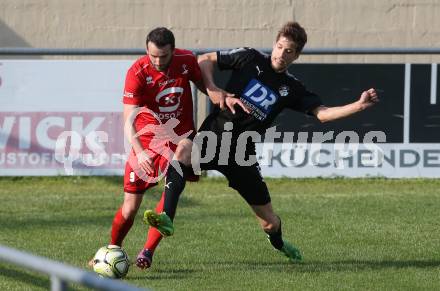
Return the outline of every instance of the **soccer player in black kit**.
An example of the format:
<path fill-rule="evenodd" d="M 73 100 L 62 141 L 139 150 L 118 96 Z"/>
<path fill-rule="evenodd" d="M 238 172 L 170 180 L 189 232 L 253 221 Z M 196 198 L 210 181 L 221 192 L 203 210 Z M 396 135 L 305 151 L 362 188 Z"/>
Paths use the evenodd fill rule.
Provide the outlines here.
<path fill-rule="evenodd" d="M 281 219 L 273 210 L 268 189 L 260 173 L 258 163 L 255 157 L 255 142 L 249 132 L 263 133 L 282 110 L 287 108 L 316 117 L 320 122 L 326 122 L 346 117 L 370 107 L 379 101 L 375 88 L 362 92 L 358 100 L 352 103 L 335 107 L 326 107 L 317 95 L 307 90 L 301 82 L 287 72 L 288 66 L 298 58 L 307 40 L 306 31 L 296 22 L 287 22 L 278 33 L 271 55 L 266 55 L 252 48 L 242 48 L 226 51 L 219 51 L 205 54 L 199 57 L 199 63 L 208 94 L 216 103 L 216 108 L 204 121 L 199 131 L 199 136 L 208 131 L 214 133 L 217 139 L 215 156 L 208 162 L 201 162 L 199 170 L 218 170 L 228 179 L 229 185 L 241 195 L 251 207 L 272 246 L 293 261 L 302 261 L 302 256 L 298 248 L 282 238 Z M 179 197 L 185 186 L 185 178 L 180 175 L 174 167 L 169 167 L 166 179 L 164 213 L 157 214 L 152 211 L 146 211 L 145 220 L 160 231 L 162 227 L 170 227 L 162 217 L 167 214 L 173 220 Z M 191 156 L 193 143 L 186 139 L 179 143 L 174 159 L 183 169 L 184 176 L 191 172 Z M 222 70 L 232 70 L 232 76 L 224 91 L 216 87 L 213 77 L 215 64 Z M 193 144 L 199 144 L 201 152 L 196 151 L 197 155 L 204 157 L 210 149 L 205 142 L 196 142 L 196 137 Z M 223 150 L 230 144 L 229 154 Z M 228 140 L 221 139 L 227 136 Z"/>

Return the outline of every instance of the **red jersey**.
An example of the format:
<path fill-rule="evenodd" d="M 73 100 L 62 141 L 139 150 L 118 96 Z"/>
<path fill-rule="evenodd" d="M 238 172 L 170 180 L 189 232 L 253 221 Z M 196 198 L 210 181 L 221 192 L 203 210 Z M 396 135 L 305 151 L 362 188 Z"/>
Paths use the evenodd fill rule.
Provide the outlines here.
<path fill-rule="evenodd" d="M 194 131 L 193 114 L 193 107 L 191 87 L 189 81 L 197 81 L 201 80 L 201 73 L 196 58 L 191 51 L 176 48 L 168 69 L 162 72 L 156 70 L 150 61 L 149 57 L 145 56 L 137 60 L 128 71 L 126 77 L 123 101 L 124 104 L 140 105 L 155 113 L 155 117 L 150 114 L 142 113 L 138 115 L 135 121 L 135 127 L 138 132 L 148 125 L 159 124 L 159 120 L 164 125 L 170 118 L 175 118 L 179 121 L 178 125 L 174 128 L 176 134 L 181 135 L 191 130 Z M 144 136 L 150 136 L 155 135 L 150 132 L 143 133 Z"/>

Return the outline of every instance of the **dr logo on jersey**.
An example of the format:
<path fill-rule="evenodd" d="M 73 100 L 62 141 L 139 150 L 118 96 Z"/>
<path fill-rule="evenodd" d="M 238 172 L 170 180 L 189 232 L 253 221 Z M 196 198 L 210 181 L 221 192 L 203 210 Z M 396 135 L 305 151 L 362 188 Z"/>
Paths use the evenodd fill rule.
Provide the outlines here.
<path fill-rule="evenodd" d="M 252 78 L 244 90 L 243 96 L 242 96 L 245 100 L 247 105 L 251 104 L 254 106 L 250 106 L 252 110 L 252 114 L 259 120 L 264 120 L 271 111 L 272 109 L 272 105 L 275 104 L 279 96 L 269 88 L 257 80 Z"/>

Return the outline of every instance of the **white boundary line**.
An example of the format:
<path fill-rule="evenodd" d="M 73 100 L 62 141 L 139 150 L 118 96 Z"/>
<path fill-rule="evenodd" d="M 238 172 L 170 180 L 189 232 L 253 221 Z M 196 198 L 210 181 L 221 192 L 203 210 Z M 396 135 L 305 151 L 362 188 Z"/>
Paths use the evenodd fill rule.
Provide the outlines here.
<path fill-rule="evenodd" d="M 431 84 L 430 99 L 430 103 L 431 105 L 435 105 L 436 104 L 437 92 L 437 63 L 432 63 L 431 68 Z"/>
<path fill-rule="evenodd" d="M 411 78 L 411 64 L 407 63 L 405 64 L 404 89 L 404 124 L 403 131 L 404 129 L 403 136 L 403 143 L 409 143 L 410 131 L 409 132 L 410 118 L 410 100 Z"/>

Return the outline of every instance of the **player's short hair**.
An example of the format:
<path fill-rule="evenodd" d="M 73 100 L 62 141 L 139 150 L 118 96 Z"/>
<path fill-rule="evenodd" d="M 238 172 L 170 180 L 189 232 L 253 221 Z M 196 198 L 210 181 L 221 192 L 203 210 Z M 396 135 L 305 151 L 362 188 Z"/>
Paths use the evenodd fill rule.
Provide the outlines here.
<path fill-rule="evenodd" d="M 304 47 L 307 41 L 307 35 L 304 29 L 298 22 L 290 21 L 286 23 L 285 23 L 278 32 L 276 39 L 277 42 L 281 36 L 282 37 L 283 36 L 292 39 L 295 44 L 296 44 L 296 53 L 300 53 Z"/>
<path fill-rule="evenodd" d="M 173 33 L 168 29 L 164 27 L 157 27 L 149 32 L 146 38 L 146 46 L 150 42 L 154 43 L 156 46 L 160 48 L 165 46 L 169 44 L 173 50 L 175 47 L 175 39 Z"/>

